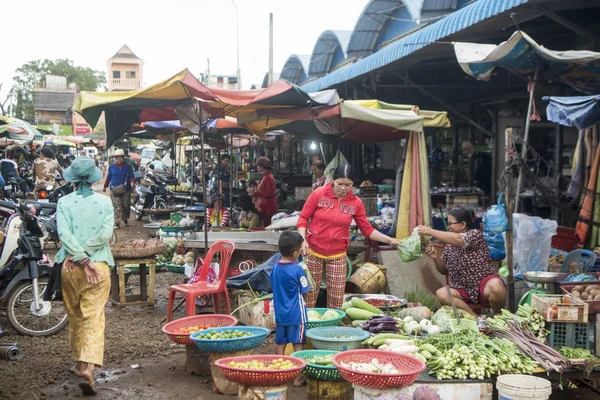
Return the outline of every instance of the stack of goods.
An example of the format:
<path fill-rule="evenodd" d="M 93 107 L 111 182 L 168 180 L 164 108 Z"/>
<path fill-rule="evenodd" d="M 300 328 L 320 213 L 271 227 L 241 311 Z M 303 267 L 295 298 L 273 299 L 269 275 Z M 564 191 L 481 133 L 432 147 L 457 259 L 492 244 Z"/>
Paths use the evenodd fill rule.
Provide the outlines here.
<path fill-rule="evenodd" d="M 157 255 L 157 261 L 162 264 L 166 263 L 172 260 L 180 243 L 177 239 L 171 238 L 165 238 L 161 241 L 168 246 L 162 254 Z M 182 246 L 183 244 L 182 240 L 181 242 Z"/>
<path fill-rule="evenodd" d="M 507 323 L 514 320 L 520 324 L 522 328 L 530 332 L 541 342 L 545 342 L 548 332 L 545 328 L 546 323 L 543 317 L 537 310 L 527 304 L 525 305 L 520 305 L 515 315 L 507 310 L 503 309 L 501 314 L 494 317 L 486 319 L 486 322 L 489 327 L 499 329 L 507 329 Z"/>
<path fill-rule="evenodd" d="M 153 238 L 148 240 L 140 239 L 136 239 L 123 242 L 118 242 L 111 247 L 111 250 L 115 258 L 141 258 L 153 256 L 164 252 L 168 247 L 159 239 Z"/>

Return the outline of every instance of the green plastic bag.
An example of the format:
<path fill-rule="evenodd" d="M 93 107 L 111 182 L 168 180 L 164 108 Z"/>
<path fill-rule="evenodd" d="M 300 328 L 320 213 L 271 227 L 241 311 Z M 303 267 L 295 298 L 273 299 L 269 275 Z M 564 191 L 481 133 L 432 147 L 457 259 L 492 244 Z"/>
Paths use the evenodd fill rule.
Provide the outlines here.
<path fill-rule="evenodd" d="M 410 236 L 404 239 L 400 240 L 401 244 L 397 248 L 398 253 L 402 262 L 405 263 L 413 261 L 418 259 L 422 257 L 421 246 L 421 238 L 417 228 L 415 228 Z"/>

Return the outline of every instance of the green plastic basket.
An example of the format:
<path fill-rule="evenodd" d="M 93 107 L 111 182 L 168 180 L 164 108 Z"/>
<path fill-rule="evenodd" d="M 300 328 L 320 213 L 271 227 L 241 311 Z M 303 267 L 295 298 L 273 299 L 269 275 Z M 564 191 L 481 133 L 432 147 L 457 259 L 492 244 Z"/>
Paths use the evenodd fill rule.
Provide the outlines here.
<path fill-rule="evenodd" d="M 190 230 L 193 228 L 190 226 L 162 226 L 161 224 L 160 229 L 161 230 L 165 232 L 177 232 Z"/>
<path fill-rule="evenodd" d="M 307 360 L 313 357 L 330 355 L 339 353 L 338 351 L 320 350 L 303 350 L 292 353 L 291 356 L 303 359 L 307 362 L 307 366 L 303 369 L 302 374 L 307 378 L 322 381 L 339 381 L 343 379 L 335 365 L 327 366 L 309 363 Z"/>
<path fill-rule="evenodd" d="M 371 336 L 368 331 L 356 328 L 335 326 L 337 327 L 320 327 L 309 329 L 306 334 L 307 337 L 311 339 L 311 343 L 315 349 L 321 350 L 342 351 L 358 349 L 362 348 L 362 342 Z M 340 338 L 336 336 L 349 336 Z"/>
<path fill-rule="evenodd" d="M 169 272 L 185 274 L 185 266 L 181 266 L 173 264 L 174 263 L 166 263 L 167 268 Z"/>
<path fill-rule="evenodd" d="M 307 312 L 311 310 L 318 312 L 322 315 L 327 311 L 330 310 L 336 311 L 340 317 L 334 319 L 317 321 L 308 321 L 306 324 L 306 330 L 319 327 L 336 326 L 341 325 L 343 319 L 346 315 L 345 312 L 337 309 L 323 308 L 307 308 Z"/>

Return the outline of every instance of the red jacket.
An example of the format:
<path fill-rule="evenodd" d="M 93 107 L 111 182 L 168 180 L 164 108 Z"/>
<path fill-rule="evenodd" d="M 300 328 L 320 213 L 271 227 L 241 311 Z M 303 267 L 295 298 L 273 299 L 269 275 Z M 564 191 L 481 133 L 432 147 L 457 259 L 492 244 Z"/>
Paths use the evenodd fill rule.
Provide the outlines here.
<path fill-rule="evenodd" d="M 364 236 L 369 238 L 374 229 L 368 221 L 364 205 L 360 199 L 350 192 L 344 200 L 338 200 L 333 191 L 331 182 L 330 183 L 313 191 L 308 198 L 302 210 L 297 224 L 297 228 L 307 228 L 306 238 L 311 250 L 323 256 L 331 256 L 345 253 L 349 245 L 349 228 L 352 222 L 353 218 Z M 310 228 L 308 226 L 310 219 Z"/>
<path fill-rule="evenodd" d="M 276 214 L 278 210 L 278 207 L 276 195 L 276 183 L 272 173 L 266 171 L 258 186 L 258 190 L 254 196 L 258 199 L 257 204 L 257 208 L 263 218 L 266 216 L 270 217 Z"/>

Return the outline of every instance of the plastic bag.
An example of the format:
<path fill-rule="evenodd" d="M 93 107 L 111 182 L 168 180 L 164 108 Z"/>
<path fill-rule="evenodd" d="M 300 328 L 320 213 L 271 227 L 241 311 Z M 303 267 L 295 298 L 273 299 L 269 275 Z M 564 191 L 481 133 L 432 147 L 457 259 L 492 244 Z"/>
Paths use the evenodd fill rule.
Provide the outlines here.
<path fill-rule="evenodd" d="M 548 262 L 551 252 L 551 244 L 552 238 L 557 232 L 557 222 L 539 217 L 533 217 L 522 214 L 513 214 L 513 260 L 515 267 L 515 276 L 527 271 L 548 271 Z"/>
<path fill-rule="evenodd" d="M 421 246 L 421 238 L 417 228 L 415 228 L 410 236 L 404 239 L 400 240 L 401 245 L 397 247 L 397 250 L 401 260 L 404 264 L 418 259 L 422 257 Z"/>
<path fill-rule="evenodd" d="M 489 248 L 491 257 L 493 259 L 503 259 L 506 257 L 505 246 L 505 242 L 502 233 L 484 231 L 483 234 Z"/>
<path fill-rule="evenodd" d="M 501 191 L 498 197 L 498 204 L 491 206 L 486 212 L 483 217 L 484 231 L 489 232 L 496 232 L 494 233 L 506 232 L 508 229 L 508 221 L 506 213 L 505 206 L 503 203 L 503 194 Z"/>
<path fill-rule="evenodd" d="M 309 288 L 310 288 L 309 292 L 314 292 L 316 288 L 316 285 L 311 273 L 306 264 L 304 260 L 298 264 L 302 267 L 309 284 Z"/>

